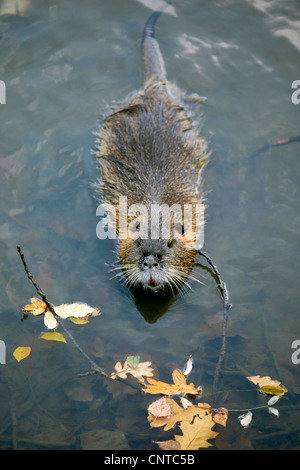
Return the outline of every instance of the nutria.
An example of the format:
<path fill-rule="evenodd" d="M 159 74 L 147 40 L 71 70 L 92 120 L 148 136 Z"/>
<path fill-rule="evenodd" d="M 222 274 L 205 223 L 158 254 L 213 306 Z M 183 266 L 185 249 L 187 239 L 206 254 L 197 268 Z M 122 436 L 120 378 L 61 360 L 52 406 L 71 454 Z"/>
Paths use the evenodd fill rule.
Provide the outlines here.
<path fill-rule="evenodd" d="M 176 87 L 167 81 L 163 59 L 157 42 L 154 36 L 154 26 L 161 12 L 152 13 L 145 26 L 142 41 L 142 50 L 144 69 L 144 87 L 127 104 L 118 108 L 105 119 L 98 138 L 96 155 L 101 175 L 98 188 L 107 206 L 117 208 L 115 214 L 116 232 L 118 239 L 118 251 L 120 275 L 124 275 L 126 283 L 130 288 L 143 288 L 154 292 L 179 290 L 185 284 L 194 264 L 196 248 L 202 248 L 196 245 L 196 217 L 194 211 L 192 217 L 192 227 L 186 227 L 186 216 L 182 217 L 182 222 L 178 224 L 172 211 L 170 214 L 171 231 L 167 236 L 163 236 L 162 222 L 156 222 L 156 229 L 160 226 L 158 235 L 153 236 L 153 226 L 151 226 L 152 209 L 165 205 L 184 209 L 184 205 L 195 207 L 203 207 L 203 195 L 200 189 L 201 175 L 205 160 L 204 144 L 194 128 L 191 120 L 180 103 L 180 96 Z M 128 206 L 139 204 L 146 208 L 146 213 L 142 211 L 128 217 L 128 224 L 135 220 L 135 235 L 127 231 L 121 237 L 119 226 L 120 211 L 119 204 L 120 198 L 126 201 Z"/>

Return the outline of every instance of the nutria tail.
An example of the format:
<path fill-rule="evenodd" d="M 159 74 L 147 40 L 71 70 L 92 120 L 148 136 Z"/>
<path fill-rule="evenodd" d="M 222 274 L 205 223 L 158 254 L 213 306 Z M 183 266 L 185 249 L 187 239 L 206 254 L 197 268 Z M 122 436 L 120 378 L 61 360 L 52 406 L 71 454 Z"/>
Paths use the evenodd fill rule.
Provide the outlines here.
<path fill-rule="evenodd" d="M 142 41 L 142 51 L 144 71 L 144 84 L 148 83 L 151 81 L 159 81 L 161 82 L 166 80 L 166 72 L 164 62 L 158 43 L 154 37 L 155 29 L 155 25 L 158 19 L 162 12 L 162 10 L 156 11 L 149 17 L 144 27 Z"/>

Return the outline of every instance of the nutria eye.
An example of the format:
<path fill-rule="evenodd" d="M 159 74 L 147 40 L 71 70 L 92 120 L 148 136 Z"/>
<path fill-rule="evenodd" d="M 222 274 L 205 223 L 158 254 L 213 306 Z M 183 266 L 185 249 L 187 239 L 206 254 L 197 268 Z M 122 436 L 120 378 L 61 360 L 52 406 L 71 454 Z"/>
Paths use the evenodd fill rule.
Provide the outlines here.
<path fill-rule="evenodd" d="M 135 241 L 136 245 L 139 246 L 141 245 L 141 239 L 139 238 L 138 237 Z"/>
<path fill-rule="evenodd" d="M 184 235 L 184 226 L 180 223 L 176 223 L 175 225 L 175 229 L 180 235 Z"/>
<path fill-rule="evenodd" d="M 173 246 L 174 241 L 173 240 L 169 240 L 168 243 L 168 247 L 170 248 L 174 247 Z"/>

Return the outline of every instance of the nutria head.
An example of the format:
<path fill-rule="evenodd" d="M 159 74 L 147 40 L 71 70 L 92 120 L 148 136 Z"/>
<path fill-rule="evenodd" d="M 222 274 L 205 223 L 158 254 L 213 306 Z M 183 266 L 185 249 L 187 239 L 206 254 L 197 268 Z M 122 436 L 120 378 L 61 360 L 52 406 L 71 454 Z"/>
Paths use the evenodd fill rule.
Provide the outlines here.
<path fill-rule="evenodd" d="M 120 265 L 125 276 L 126 283 L 130 288 L 143 289 L 153 292 L 168 292 L 173 293 L 181 288 L 185 285 L 187 278 L 193 267 L 196 250 L 191 248 L 191 241 L 189 237 L 177 234 L 166 239 L 162 237 L 158 239 L 143 239 L 139 237 L 133 239 L 129 237 L 125 240 L 121 240 L 119 244 L 119 255 Z"/>

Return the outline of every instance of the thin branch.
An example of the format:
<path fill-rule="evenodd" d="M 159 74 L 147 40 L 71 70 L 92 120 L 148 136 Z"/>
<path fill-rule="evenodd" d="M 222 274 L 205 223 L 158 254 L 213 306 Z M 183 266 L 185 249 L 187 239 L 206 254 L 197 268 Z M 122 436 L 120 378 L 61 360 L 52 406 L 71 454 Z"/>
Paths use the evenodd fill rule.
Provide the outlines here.
<path fill-rule="evenodd" d="M 223 312 L 222 335 L 222 342 L 218 360 L 216 367 L 214 376 L 213 389 L 213 395 L 216 393 L 218 384 L 220 370 L 225 355 L 226 349 L 226 333 L 228 318 L 228 310 L 233 306 L 229 302 L 229 294 L 225 283 L 222 279 L 218 269 L 210 257 L 205 253 L 200 250 L 197 250 L 198 254 L 199 254 L 205 258 L 211 267 L 215 276 L 217 279 L 218 287 L 221 293 L 223 302 Z"/>
<path fill-rule="evenodd" d="M 70 339 L 74 345 L 79 351 L 88 361 L 91 365 L 95 371 L 105 376 L 109 376 L 86 354 L 78 344 L 72 335 L 65 326 L 61 320 L 57 315 L 52 304 L 48 300 L 46 296 L 34 279 L 32 275 L 29 270 L 20 246 L 17 246 L 17 249 L 22 261 L 25 270 L 28 278 L 34 286 L 39 296 L 41 297 L 48 308 L 56 318 L 59 324 L 63 329 Z"/>

